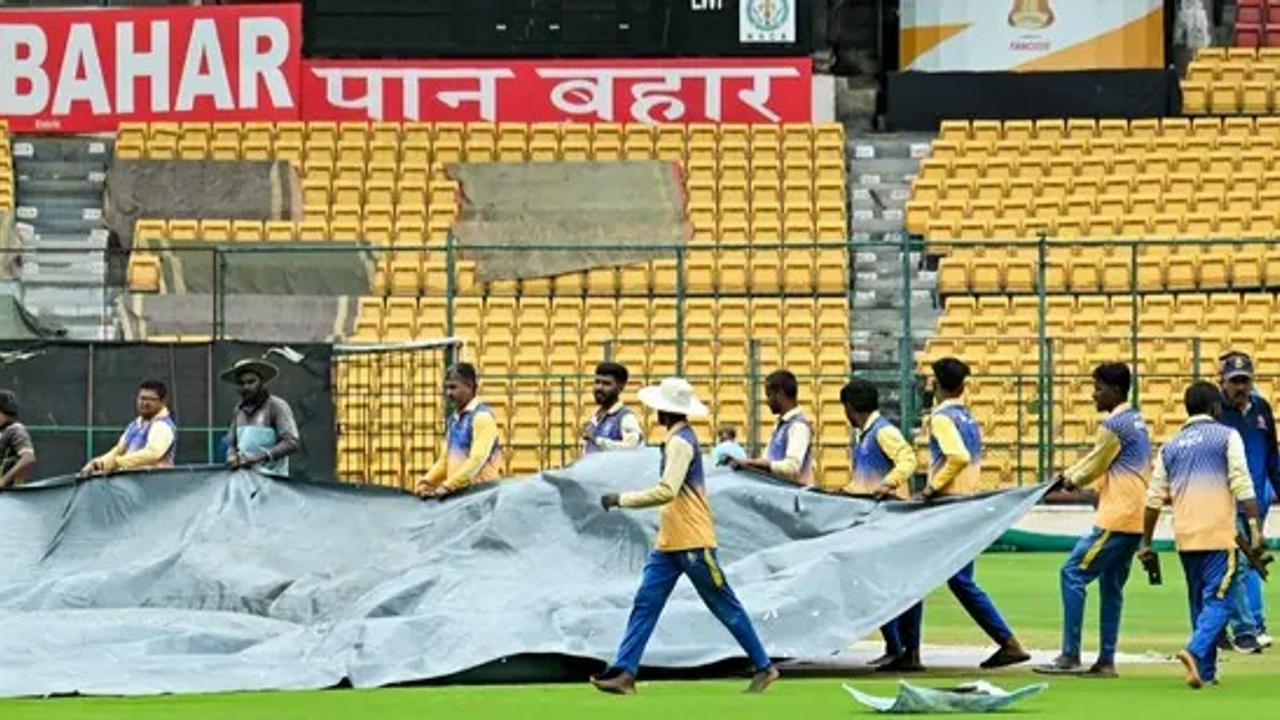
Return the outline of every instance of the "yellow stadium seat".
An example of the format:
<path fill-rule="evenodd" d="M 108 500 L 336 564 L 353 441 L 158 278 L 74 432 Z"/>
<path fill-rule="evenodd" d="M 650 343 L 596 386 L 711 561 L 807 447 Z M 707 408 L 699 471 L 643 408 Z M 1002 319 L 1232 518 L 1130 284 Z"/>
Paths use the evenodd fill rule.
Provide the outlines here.
<path fill-rule="evenodd" d="M 1181 84 L 1183 99 L 1183 112 L 1191 114 L 1202 114 L 1208 112 L 1210 106 L 1209 95 L 1209 84 L 1203 81 L 1184 80 Z"/>
<path fill-rule="evenodd" d="M 943 120 L 940 125 L 939 137 L 946 140 L 955 141 L 963 140 L 969 138 L 969 121 L 965 120 Z"/>
<path fill-rule="evenodd" d="M 1032 121 L 1026 120 L 1008 120 L 1003 123 L 1003 131 L 1002 138 L 1009 140 L 1030 140 L 1034 132 L 1034 127 Z"/>

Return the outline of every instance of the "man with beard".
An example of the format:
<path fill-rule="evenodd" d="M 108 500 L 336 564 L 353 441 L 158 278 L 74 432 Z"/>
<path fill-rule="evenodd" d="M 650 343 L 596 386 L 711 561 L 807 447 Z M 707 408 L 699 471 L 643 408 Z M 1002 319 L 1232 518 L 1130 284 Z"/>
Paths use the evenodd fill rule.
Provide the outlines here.
<path fill-rule="evenodd" d="M 778 416 L 778 421 L 762 459 L 732 459 L 727 462 L 735 470 L 747 468 L 767 473 L 802 486 L 814 485 L 812 454 L 812 425 L 798 404 L 798 382 L 796 376 L 788 370 L 776 370 L 765 378 L 766 400 L 771 412 Z"/>
<path fill-rule="evenodd" d="M 266 385 L 278 375 L 278 369 L 272 364 L 263 360 L 250 358 L 238 361 L 221 375 L 221 380 L 238 385 L 241 401 L 237 407 L 227 435 L 227 466 L 233 469 L 252 467 L 267 474 L 288 475 L 288 457 L 296 452 L 300 445 L 298 430 L 291 407 L 286 401 L 270 393 Z"/>
<path fill-rule="evenodd" d="M 581 435 L 583 456 L 602 451 L 622 450 L 640 447 L 644 441 L 644 435 L 637 416 L 621 402 L 620 396 L 628 381 L 629 373 L 625 366 L 612 362 L 601 362 L 595 369 L 593 396 L 598 408 L 584 427 Z"/>

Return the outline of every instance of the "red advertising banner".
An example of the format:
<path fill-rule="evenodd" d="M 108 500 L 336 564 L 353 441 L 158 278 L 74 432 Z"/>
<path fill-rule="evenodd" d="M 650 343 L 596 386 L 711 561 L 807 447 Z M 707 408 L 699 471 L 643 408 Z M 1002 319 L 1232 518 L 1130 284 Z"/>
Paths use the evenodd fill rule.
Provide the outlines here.
<path fill-rule="evenodd" d="M 659 123 L 716 122 L 755 123 L 804 122 L 811 120 L 811 61 L 807 58 L 695 59 L 613 59 L 558 61 L 364 61 L 326 60 L 304 61 L 301 82 L 305 120 L 580 122 L 626 122 Z"/>
<path fill-rule="evenodd" d="M 301 50 L 301 5 L 269 5 L 53 10 L 0 12 L 0 117 L 7 118 L 11 131 L 73 132 L 114 131 L 121 121 L 265 121 L 298 119 L 301 103 L 298 91 Z"/>

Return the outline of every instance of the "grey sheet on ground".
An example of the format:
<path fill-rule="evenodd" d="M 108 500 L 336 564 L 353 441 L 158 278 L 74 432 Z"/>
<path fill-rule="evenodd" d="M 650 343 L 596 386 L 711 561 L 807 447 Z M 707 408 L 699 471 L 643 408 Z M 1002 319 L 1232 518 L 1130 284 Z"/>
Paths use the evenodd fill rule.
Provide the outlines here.
<path fill-rule="evenodd" d="M 204 294 L 175 295 L 171 294 L 126 293 L 117 302 L 125 339 L 139 340 L 156 335 L 194 337 L 213 335 L 215 313 L 220 313 L 225 336 L 252 341 L 279 342 L 329 342 L 353 332 L 356 316 L 356 302 L 352 297 L 303 295 L 292 296 L 239 294 L 225 296 L 220 308 L 215 308 L 216 296 Z"/>
<path fill-rule="evenodd" d="M 130 248 L 135 224 L 138 219 L 301 220 L 301 191 L 296 171 L 285 161 L 236 161 L 116 159 L 108 170 L 104 202 L 104 218 L 107 228 L 117 234 L 124 248 Z"/>
<path fill-rule="evenodd" d="M 478 487 L 444 503 L 426 503 L 386 488 L 276 481 L 252 473 L 181 469 L 0 493 L 0 697 L 57 693 L 134 694 L 326 687 L 344 679 L 361 688 L 445 676 L 509 657 L 540 653 L 608 661 L 620 639 L 654 532 L 656 510 L 602 512 L 597 501 L 602 492 L 638 489 L 657 482 L 658 451 L 645 449 L 597 455 L 566 469 Z M 824 657 L 873 630 L 935 588 L 974 557 L 1041 497 L 1045 488 L 1028 488 L 923 506 L 834 497 L 715 468 L 706 478 L 716 516 L 722 566 L 774 657 Z M 684 669 L 742 655 L 685 581 L 680 581 L 644 658 L 650 665 Z"/>
<path fill-rule="evenodd" d="M 884 697 L 865 694 L 846 684 L 841 687 L 858 702 L 879 712 L 893 714 L 964 713 L 989 712 L 1005 708 L 1020 700 L 1041 693 L 1049 687 L 1044 683 L 1026 686 L 1010 692 L 985 681 L 978 681 L 962 684 L 954 688 L 939 689 L 916 686 L 901 680 L 896 697 Z"/>
<path fill-rule="evenodd" d="M 488 281 L 549 276 L 604 266 L 616 266 L 677 257 L 673 247 L 683 245 L 687 237 L 683 192 L 678 168 L 672 163 L 659 161 L 625 162 L 578 162 L 462 164 L 450 166 L 450 174 L 460 182 L 463 202 L 454 233 L 464 257 L 477 261 L 477 280 Z M 520 245 L 569 245 L 572 249 L 560 250 L 524 248 Z M 469 245 L 510 245 L 502 250 L 467 249 Z"/>
<path fill-rule="evenodd" d="M 255 243 L 250 247 L 230 245 L 227 252 L 215 253 L 216 244 L 199 242 L 195 243 L 173 243 L 157 253 L 161 264 L 161 292 L 174 294 L 223 292 L 227 294 L 288 295 L 367 295 L 371 293 L 379 253 L 365 243 L 327 243 L 318 245 L 299 243 Z"/>

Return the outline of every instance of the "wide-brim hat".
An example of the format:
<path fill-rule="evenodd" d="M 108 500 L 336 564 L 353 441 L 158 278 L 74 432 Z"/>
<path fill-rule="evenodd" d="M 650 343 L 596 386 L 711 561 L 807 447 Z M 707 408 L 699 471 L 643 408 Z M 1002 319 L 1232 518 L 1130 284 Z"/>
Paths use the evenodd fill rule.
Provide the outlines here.
<path fill-rule="evenodd" d="M 225 382 L 233 383 L 238 382 L 238 378 L 241 373 L 250 372 L 258 375 L 264 383 L 274 379 L 278 374 L 278 368 L 273 364 L 265 360 L 254 358 L 247 358 L 238 361 L 228 369 L 221 373 L 220 378 Z"/>
<path fill-rule="evenodd" d="M 655 410 L 692 417 L 701 417 L 708 414 L 708 408 L 699 400 L 693 387 L 684 378 L 668 377 L 655 386 L 648 386 L 639 390 L 637 396 L 644 405 Z"/>

